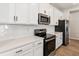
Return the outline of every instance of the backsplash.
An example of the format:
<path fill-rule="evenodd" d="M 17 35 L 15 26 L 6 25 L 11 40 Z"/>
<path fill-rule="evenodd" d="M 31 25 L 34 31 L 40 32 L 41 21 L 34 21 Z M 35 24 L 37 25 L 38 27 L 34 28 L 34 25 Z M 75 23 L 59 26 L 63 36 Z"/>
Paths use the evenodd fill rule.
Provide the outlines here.
<path fill-rule="evenodd" d="M 11 39 L 14 39 L 19 37 L 28 36 L 34 35 L 34 29 L 39 29 L 46 28 L 47 29 L 47 33 L 55 34 L 54 33 L 54 26 L 42 25 L 36 25 L 38 26 L 34 25 L 0 25 L 0 41 Z"/>

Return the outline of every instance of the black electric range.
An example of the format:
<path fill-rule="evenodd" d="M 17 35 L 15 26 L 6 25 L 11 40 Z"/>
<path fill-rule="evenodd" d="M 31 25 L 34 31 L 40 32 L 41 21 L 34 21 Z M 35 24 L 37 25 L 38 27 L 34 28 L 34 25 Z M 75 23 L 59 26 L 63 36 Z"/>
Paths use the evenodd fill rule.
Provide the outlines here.
<path fill-rule="evenodd" d="M 56 36 L 55 35 L 46 33 L 47 32 L 46 29 L 35 29 L 34 32 L 35 35 L 41 37 L 45 38 L 44 39 L 44 45 L 43 54 L 44 56 L 48 56 L 51 52 L 55 50 L 55 42 Z M 54 55 L 54 54 L 53 53 L 53 55 Z"/>

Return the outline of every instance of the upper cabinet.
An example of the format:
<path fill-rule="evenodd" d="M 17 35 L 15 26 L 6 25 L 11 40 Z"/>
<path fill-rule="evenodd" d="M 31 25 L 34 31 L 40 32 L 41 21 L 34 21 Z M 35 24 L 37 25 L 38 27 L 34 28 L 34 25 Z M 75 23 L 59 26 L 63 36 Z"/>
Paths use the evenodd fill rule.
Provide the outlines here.
<path fill-rule="evenodd" d="M 39 7 L 39 3 L 30 3 L 30 9 L 29 7 L 30 13 L 29 17 L 30 15 L 30 20 L 29 18 L 30 22 L 29 20 L 30 24 L 33 24 L 38 25 L 38 19 Z"/>
<path fill-rule="evenodd" d="M 37 25 L 38 23 L 38 16 L 39 8 L 39 4 L 35 3 L 17 3 L 13 4 L 7 3 L 0 3 L 0 21 L 1 19 L 0 23 L 5 24 L 33 24 Z"/>
<path fill-rule="evenodd" d="M 39 4 L 35 3 L 19 3 L 15 4 L 16 9 L 15 7 L 16 11 L 15 13 L 17 13 L 15 15 L 16 19 L 16 23 L 23 24 L 38 24 L 38 15 L 39 9 L 38 11 L 39 7 Z"/>
<path fill-rule="evenodd" d="M 49 3 L 40 3 L 39 12 L 44 14 L 49 15 L 50 5 Z"/>
<path fill-rule="evenodd" d="M 63 15 L 63 13 L 57 9 L 58 8 L 53 7 L 53 17 L 54 25 L 58 25 L 58 20 L 61 20 L 61 18 Z"/>
<path fill-rule="evenodd" d="M 50 16 L 50 25 L 58 25 L 58 19 L 61 19 L 63 14 L 61 13 L 63 12 L 61 12 L 57 9 L 48 3 L 0 3 L 0 25 L 1 23 L 4 24 L 27 24 L 38 25 L 38 13 L 42 13 Z"/>
<path fill-rule="evenodd" d="M 14 21 L 15 9 L 14 11 L 15 5 L 15 4 L 2 3 L 0 3 L 0 23 L 4 23 L 4 24 L 8 23 L 12 23 Z"/>
<path fill-rule="evenodd" d="M 50 5 L 49 13 L 50 19 L 50 25 L 54 25 L 54 13 L 53 6 Z"/>
<path fill-rule="evenodd" d="M 15 6 L 15 22 L 21 24 L 25 24 L 30 22 L 28 21 L 29 19 L 29 6 L 31 5 L 24 3 L 16 3 Z"/>

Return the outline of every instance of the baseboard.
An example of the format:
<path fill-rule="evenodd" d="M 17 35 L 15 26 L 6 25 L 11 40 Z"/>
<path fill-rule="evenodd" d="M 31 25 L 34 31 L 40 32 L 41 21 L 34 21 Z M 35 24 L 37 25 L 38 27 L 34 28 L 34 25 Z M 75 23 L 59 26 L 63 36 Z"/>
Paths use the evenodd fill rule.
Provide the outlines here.
<path fill-rule="evenodd" d="M 79 40 L 79 38 L 70 37 L 72 38 L 69 39 L 73 40 L 71 39 L 75 40 Z"/>

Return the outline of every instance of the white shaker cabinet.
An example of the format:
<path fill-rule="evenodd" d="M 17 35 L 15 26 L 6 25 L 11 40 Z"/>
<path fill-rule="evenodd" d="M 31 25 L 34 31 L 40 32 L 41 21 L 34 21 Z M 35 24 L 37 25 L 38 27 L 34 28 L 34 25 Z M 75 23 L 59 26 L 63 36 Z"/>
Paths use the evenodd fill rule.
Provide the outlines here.
<path fill-rule="evenodd" d="M 15 22 L 21 24 L 25 24 L 29 23 L 29 11 L 30 13 L 29 8 L 29 4 L 27 3 L 16 3 L 15 6 L 15 19 L 16 17 Z"/>
<path fill-rule="evenodd" d="M 16 9 L 15 15 L 16 19 L 16 23 L 23 24 L 38 24 L 38 15 L 39 9 L 38 11 L 39 5 L 40 4 L 34 3 L 16 3 L 15 8 L 16 6 L 15 10 Z"/>
<path fill-rule="evenodd" d="M 59 19 L 60 21 L 63 16 L 63 13 L 59 10 L 57 8 L 53 7 L 53 15 L 54 25 L 58 25 L 59 24 L 58 21 Z"/>
<path fill-rule="evenodd" d="M 34 48 L 34 56 L 43 56 L 43 46 L 38 46 Z"/>
<path fill-rule="evenodd" d="M 34 56 L 43 56 L 43 40 L 39 40 L 41 41 L 35 42 L 34 47 Z"/>
<path fill-rule="evenodd" d="M 63 41 L 63 37 L 62 34 L 63 36 L 62 32 L 60 32 L 58 33 L 57 31 L 56 36 L 56 49 L 60 47 L 62 45 Z"/>
<path fill-rule="evenodd" d="M 39 7 L 39 3 L 30 3 L 30 4 L 29 8 L 30 6 L 29 11 L 29 15 L 30 13 L 29 17 L 30 19 L 29 20 L 29 24 L 33 24 L 38 25 L 38 19 Z"/>
<path fill-rule="evenodd" d="M 59 13 L 58 8 L 57 10 L 54 6 L 53 11 L 53 15 L 54 25 L 58 25 Z"/>
<path fill-rule="evenodd" d="M 0 23 L 5 23 L 3 24 L 12 23 L 14 22 L 15 11 L 14 7 L 15 9 L 15 4 L 11 3 L 0 3 Z"/>
<path fill-rule="evenodd" d="M 49 15 L 50 4 L 48 3 L 40 3 L 39 12 L 44 14 Z"/>
<path fill-rule="evenodd" d="M 37 3 L 13 3 L 15 4 L 11 3 L 12 4 L 8 3 L 0 3 L 0 23 L 5 24 L 33 24 L 37 25 L 38 23 L 38 16 L 39 8 L 39 4 Z"/>
<path fill-rule="evenodd" d="M 53 15 L 54 11 L 52 6 L 51 8 L 50 11 L 51 9 L 50 14 L 50 25 L 54 25 L 55 24 L 54 19 L 54 13 Z"/>

